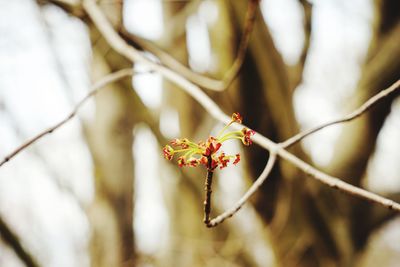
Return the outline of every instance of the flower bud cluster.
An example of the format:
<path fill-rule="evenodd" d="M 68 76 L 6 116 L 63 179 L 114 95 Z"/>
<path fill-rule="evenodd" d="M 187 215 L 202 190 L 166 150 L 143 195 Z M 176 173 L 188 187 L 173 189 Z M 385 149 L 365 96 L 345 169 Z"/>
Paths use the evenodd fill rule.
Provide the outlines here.
<path fill-rule="evenodd" d="M 176 154 L 180 154 L 177 160 L 179 166 L 182 167 L 184 166 L 195 167 L 202 165 L 213 170 L 219 166 L 221 169 L 227 167 L 230 162 L 235 165 L 240 161 L 240 154 L 232 155 L 226 155 L 224 151 L 220 151 L 223 142 L 233 139 L 240 139 L 244 145 L 248 146 L 252 143 L 251 136 L 255 134 L 254 131 L 244 127 L 241 131 L 235 131 L 224 134 L 225 130 L 234 122 L 242 123 L 242 116 L 238 113 L 233 113 L 231 122 L 223 128 L 217 137 L 209 136 L 207 140 L 196 143 L 191 141 L 186 138 L 180 139 L 175 139 L 171 141 L 170 145 L 166 145 L 163 149 L 164 157 L 169 160 L 172 160 Z M 207 161 L 211 160 L 210 163 Z"/>

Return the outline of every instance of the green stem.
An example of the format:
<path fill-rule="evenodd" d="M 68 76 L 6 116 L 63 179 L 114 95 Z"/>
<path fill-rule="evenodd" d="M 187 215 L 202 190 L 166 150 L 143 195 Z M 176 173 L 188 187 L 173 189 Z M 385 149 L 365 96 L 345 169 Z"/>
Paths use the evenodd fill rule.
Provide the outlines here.
<path fill-rule="evenodd" d="M 219 132 L 217 136 L 217 139 L 219 139 L 219 138 L 224 132 L 233 122 L 230 122 L 230 123 L 223 127 Z"/>
<path fill-rule="evenodd" d="M 236 139 L 241 140 L 242 138 L 242 136 L 232 135 L 227 136 L 229 135 L 225 136 L 221 139 L 219 140 L 221 143 L 227 141 L 225 140 Z"/>
<path fill-rule="evenodd" d="M 186 151 L 191 150 L 190 148 L 185 148 L 187 149 L 174 150 L 174 153 L 178 153 Z"/>

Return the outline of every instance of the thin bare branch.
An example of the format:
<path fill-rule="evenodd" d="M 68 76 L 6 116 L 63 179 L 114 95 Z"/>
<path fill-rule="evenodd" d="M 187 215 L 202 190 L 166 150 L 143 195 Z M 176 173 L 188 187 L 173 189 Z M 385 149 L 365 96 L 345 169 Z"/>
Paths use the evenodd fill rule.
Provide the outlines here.
<path fill-rule="evenodd" d="M 256 11 L 258 6 L 259 0 L 249 0 L 248 8 L 246 14 L 244 29 L 238 50 L 238 53 L 230 69 L 227 71 L 222 80 L 214 79 L 194 72 L 178 61 L 174 57 L 160 49 L 155 44 L 135 36 L 123 30 L 121 33 L 125 38 L 131 40 L 147 51 L 155 55 L 161 61 L 163 65 L 180 74 L 188 80 L 206 89 L 217 91 L 223 91 L 229 87 L 237 76 L 244 61 L 251 34 L 253 28 L 256 15 Z"/>
<path fill-rule="evenodd" d="M 257 191 L 267 178 L 271 172 L 276 161 L 277 157 L 275 153 L 271 153 L 271 154 L 263 171 L 260 175 L 248 190 L 232 207 L 213 219 L 212 219 L 206 223 L 206 226 L 210 228 L 210 227 L 214 227 L 218 225 L 228 218 L 232 217 L 235 213 L 239 211 L 242 207 L 255 192 Z"/>
<path fill-rule="evenodd" d="M 112 48 L 122 55 L 136 63 L 142 63 L 150 69 L 159 73 L 171 81 L 178 85 L 186 92 L 202 105 L 213 117 L 223 123 L 228 124 L 231 118 L 224 113 L 215 102 L 208 97 L 198 86 L 192 83 L 179 74 L 164 66 L 158 64 L 148 59 L 140 52 L 128 44 L 118 35 L 94 1 L 95 0 L 84 0 L 84 7 L 89 16 Z M 331 187 L 342 191 L 348 194 L 362 198 L 381 205 L 387 208 L 400 212 L 400 204 L 368 191 L 342 181 L 338 178 L 330 176 L 318 170 L 289 152 L 280 145 L 257 133 L 253 137 L 254 142 L 273 153 L 275 153 L 315 179 Z M 231 126 L 240 131 L 245 125 L 235 123 Z"/>
<path fill-rule="evenodd" d="M 87 100 L 95 95 L 105 86 L 111 83 L 121 79 L 125 77 L 133 75 L 134 71 L 131 69 L 123 69 L 116 72 L 110 74 L 104 77 L 99 81 L 95 83 L 92 87 L 92 91 L 89 92 L 74 108 L 69 115 L 59 122 L 38 134 L 24 143 L 9 154 L 0 162 L 0 167 L 13 158 L 22 151 L 46 135 L 51 133 L 59 128 L 72 119 L 76 115 L 78 111 Z"/>
<path fill-rule="evenodd" d="M 27 267 L 37 267 L 39 266 L 32 256 L 22 245 L 18 237 L 7 224 L 3 219 L 4 218 L 0 217 L 0 235 L 4 242 L 12 248 L 15 253 L 20 259 Z"/>
<path fill-rule="evenodd" d="M 305 173 L 309 175 L 313 178 L 333 188 L 344 192 L 345 193 L 367 200 L 371 202 L 379 204 L 387 208 L 395 211 L 400 212 L 400 204 L 396 202 L 378 195 L 369 191 L 360 188 L 352 185 L 318 170 L 307 163 L 298 158 L 283 148 L 278 150 L 279 156 L 288 161 L 301 170 Z"/>
<path fill-rule="evenodd" d="M 371 108 L 377 103 L 381 100 L 400 89 L 400 80 L 398 80 L 388 88 L 383 90 L 369 99 L 365 102 L 358 108 L 352 112 L 342 118 L 333 120 L 310 129 L 302 132 L 292 137 L 281 143 L 283 148 L 287 148 L 298 142 L 308 136 L 329 126 L 350 121 L 360 116 Z"/>

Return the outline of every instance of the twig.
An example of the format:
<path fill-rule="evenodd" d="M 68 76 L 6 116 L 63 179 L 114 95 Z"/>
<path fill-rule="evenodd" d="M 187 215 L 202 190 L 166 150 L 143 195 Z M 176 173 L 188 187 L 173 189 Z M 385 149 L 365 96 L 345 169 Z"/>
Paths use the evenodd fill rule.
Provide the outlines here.
<path fill-rule="evenodd" d="M 374 106 L 379 101 L 400 89 L 400 80 L 398 80 L 388 88 L 383 90 L 369 99 L 357 109 L 345 116 L 339 119 L 333 120 L 310 129 L 302 132 L 292 137 L 281 143 L 283 148 L 287 148 L 298 142 L 308 136 L 322 129 L 335 124 L 347 122 L 352 120 L 360 116 Z"/>
<path fill-rule="evenodd" d="M 204 211 L 204 218 L 203 222 L 208 226 L 210 222 L 211 204 L 212 185 L 212 181 L 214 170 L 212 167 L 212 160 L 211 156 L 207 156 L 207 174 L 205 182 L 205 189 L 204 187 L 205 192 Z"/>
<path fill-rule="evenodd" d="M 9 227 L 4 220 L 0 216 L 0 235 L 4 242 L 10 246 L 14 251 L 16 254 L 27 267 L 37 267 L 39 266 L 32 256 L 22 245 L 18 237 Z"/>
<path fill-rule="evenodd" d="M 395 211 L 400 212 L 400 204 L 396 202 L 378 195 L 369 191 L 360 188 L 352 185 L 343 181 L 336 177 L 331 176 L 323 172 L 322 172 L 303 161 L 284 149 L 279 149 L 278 152 L 279 156 L 288 161 L 308 175 L 317 180 L 335 189 L 337 189 L 346 193 L 369 201 L 375 203 L 379 204 L 387 208 Z"/>
<path fill-rule="evenodd" d="M 231 217 L 242 208 L 242 207 L 255 192 L 257 191 L 267 178 L 271 172 L 276 161 L 277 157 L 276 158 L 276 153 L 271 153 L 271 154 L 263 171 L 260 175 L 248 190 L 232 207 L 213 219 L 207 223 L 206 224 L 207 227 L 214 227 L 218 225 L 228 218 Z"/>
<path fill-rule="evenodd" d="M 71 112 L 71 113 L 59 122 L 47 129 L 38 134 L 24 143 L 18 147 L 12 152 L 5 157 L 0 163 L 0 167 L 13 158 L 22 151 L 46 135 L 51 133 L 56 130 L 62 126 L 70 120 L 76 115 L 78 111 L 87 100 L 98 93 L 104 86 L 128 76 L 134 75 L 134 71 L 131 69 L 123 69 L 118 71 L 117 71 L 108 75 L 104 77 L 93 85 L 91 91 L 81 100 L 78 103 Z"/>
<path fill-rule="evenodd" d="M 221 80 L 214 79 L 197 73 L 192 71 L 169 54 L 165 52 L 152 43 L 128 33 L 123 30 L 121 34 L 134 42 L 147 51 L 159 58 L 163 65 L 180 74 L 188 80 L 206 89 L 217 91 L 223 91 L 229 87 L 238 74 L 244 61 L 251 34 L 253 28 L 256 15 L 256 12 L 259 0 L 249 0 L 243 32 L 239 46 L 237 55 L 232 65 Z"/>
<path fill-rule="evenodd" d="M 228 124 L 231 118 L 224 113 L 215 102 L 208 97 L 200 88 L 183 77 L 179 74 L 163 66 L 151 61 L 144 56 L 137 50 L 126 43 L 115 31 L 102 12 L 93 0 L 84 0 L 84 8 L 98 29 L 112 48 L 122 55 L 135 62 L 144 64 L 150 69 L 159 73 L 169 80 L 178 85 L 198 102 L 216 119 L 223 123 Z M 315 179 L 320 181 L 325 184 L 349 194 L 354 195 L 359 197 L 381 205 L 387 208 L 400 212 L 400 204 L 368 191 L 346 183 L 335 177 L 330 176 L 318 170 L 290 153 L 278 144 L 257 133 L 253 137 L 254 142 L 271 152 L 275 150 L 277 154 L 308 174 Z M 235 123 L 231 126 L 240 131 L 245 125 Z"/>

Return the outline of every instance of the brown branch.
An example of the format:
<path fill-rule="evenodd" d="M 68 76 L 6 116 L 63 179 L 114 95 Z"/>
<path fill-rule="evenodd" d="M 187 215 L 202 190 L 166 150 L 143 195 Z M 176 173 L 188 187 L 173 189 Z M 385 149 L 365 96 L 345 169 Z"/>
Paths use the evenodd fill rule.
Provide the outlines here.
<path fill-rule="evenodd" d="M 214 170 L 212 167 L 212 160 L 211 156 L 207 156 L 207 174 L 205 182 L 205 186 L 204 190 L 205 192 L 204 211 L 204 218 L 203 222 L 205 223 L 208 228 L 210 222 L 211 204 L 212 185 L 212 181 Z"/>
<path fill-rule="evenodd" d="M 147 51 L 155 55 L 162 63 L 164 65 L 170 69 L 180 74 L 188 80 L 204 88 L 216 91 L 223 91 L 229 87 L 237 76 L 244 61 L 254 24 L 259 0 L 249 0 L 248 7 L 246 14 L 244 29 L 239 46 L 237 55 L 231 67 L 225 74 L 222 80 L 217 80 L 194 72 L 178 61 L 173 57 L 159 48 L 155 44 L 135 36 L 123 30 L 121 33 L 124 38 L 132 41 Z"/>
<path fill-rule="evenodd" d="M 298 142 L 308 136 L 322 129 L 332 125 L 347 122 L 352 120 L 360 116 L 371 108 L 377 103 L 381 100 L 400 89 L 400 80 L 398 80 L 388 88 L 383 90 L 369 99 L 357 109 L 345 116 L 339 119 L 336 119 L 331 121 L 302 132 L 292 137 L 281 143 L 283 148 L 287 148 Z"/>
<path fill-rule="evenodd" d="M 39 140 L 40 139 L 48 134 L 49 134 L 56 130 L 75 117 L 78 111 L 87 100 L 95 95 L 105 86 L 111 83 L 121 79 L 125 77 L 133 75 L 134 71 L 131 69 L 124 69 L 117 71 L 108 75 L 104 77 L 93 85 L 91 91 L 81 100 L 78 103 L 70 113 L 63 119 L 59 122 L 38 134 L 24 143 L 18 147 L 12 152 L 5 157 L 0 163 L 0 167 L 20 153 L 22 151 Z"/>
<path fill-rule="evenodd" d="M 4 242 L 10 246 L 22 262 L 28 267 L 37 267 L 39 266 L 32 256 L 22 245 L 17 235 L 12 231 L 4 220 L 0 216 L 0 235 Z"/>
<path fill-rule="evenodd" d="M 135 62 L 139 62 L 145 65 L 150 69 L 159 73 L 179 86 L 197 101 L 216 119 L 223 123 L 228 124 L 231 118 L 224 113 L 215 102 L 208 97 L 200 88 L 183 77 L 179 74 L 164 66 L 158 64 L 148 59 L 141 53 L 133 47 L 128 45 L 115 31 L 102 12 L 93 0 L 84 0 L 84 7 L 89 16 L 112 48 L 122 55 Z M 288 161 L 315 179 L 327 185 L 351 195 L 359 197 L 381 205 L 387 208 L 400 212 L 400 204 L 363 189 L 344 182 L 338 178 L 330 176 L 322 172 L 293 155 L 280 145 L 257 133 L 253 137 L 254 142 L 273 153 L 275 153 Z M 231 126 L 239 131 L 245 126 L 244 125 L 236 123 Z"/>

